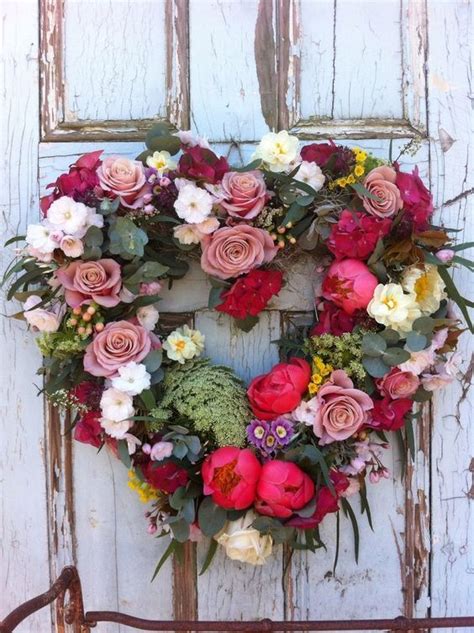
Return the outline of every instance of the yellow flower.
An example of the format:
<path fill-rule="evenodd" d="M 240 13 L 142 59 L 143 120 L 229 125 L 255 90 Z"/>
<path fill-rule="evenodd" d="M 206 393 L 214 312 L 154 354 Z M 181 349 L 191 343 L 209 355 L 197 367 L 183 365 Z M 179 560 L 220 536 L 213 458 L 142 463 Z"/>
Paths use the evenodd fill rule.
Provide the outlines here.
<path fill-rule="evenodd" d="M 356 153 L 356 162 L 359 163 L 365 162 L 365 161 L 367 158 L 367 154 L 365 151 L 361 150 Z"/>
<path fill-rule="evenodd" d="M 353 174 L 350 174 L 347 178 L 347 184 L 354 184 L 356 182 L 355 178 Z"/>
<path fill-rule="evenodd" d="M 312 382 L 308 385 L 308 390 L 310 395 L 312 396 L 316 394 L 319 389 L 319 385 L 317 385 Z"/>
<path fill-rule="evenodd" d="M 142 503 L 147 503 L 155 500 L 159 498 L 157 491 L 150 485 L 148 483 L 140 481 L 140 480 L 137 476 L 133 470 L 129 470 L 128 475 L 129 479 L 128 486 L 138 494 L 139 498 Z"/>
<path fill-rule="evenodd" d="M 346 187 L 348 183 L 347 182 L 347 178 L 339 178 L 336 182 L 341 188 L 345 188 Z"/>
<path fill-rule="evenodd" d="M 314 374 L 313 374 L 311 378 L 313 383 L 317 385 L 319 385 L 321 384 L 323 379 L 321 375 L 316 373 Z"/>
<path fill-rule="evenodd" d="M 354 169 L 354 173 L 356 177 L 361 177 L 365 172 L 365 167 L 359 164 L 357 165 L 356 165 Z"/>

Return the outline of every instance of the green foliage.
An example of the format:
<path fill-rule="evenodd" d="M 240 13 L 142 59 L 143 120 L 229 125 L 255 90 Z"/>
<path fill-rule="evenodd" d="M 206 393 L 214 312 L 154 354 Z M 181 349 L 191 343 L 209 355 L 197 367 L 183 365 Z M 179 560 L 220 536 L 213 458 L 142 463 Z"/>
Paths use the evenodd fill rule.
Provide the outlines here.
<path fill-rule="evenodd" d="M 64 360 L 76 355 L 81 354 L 84 350 L 88 342 L 74 332 L 45 332 L 36 337 L 36 343 L 42 355 L 46 357 L 52 357 L 57 359 Z"/>
<path fill-rule="evenodd" d="M 144 253 L 144 247 L 148 242 L 148 236 L 144 230 L 136 226 L 132 220 L 126 217 L 118 217 L 110 226 L 108 234 L 110 241 L 109 250 L 112 255 L 119 255 L 125 259 L 130 259 L 135 256 L 142 257 Z"/>
<path fill-rule="evenodd" d="M 243 446 L 245 442 L 245 429 L 251 418 L 251 412 L 249 408 L 244 385 L 229 368 L 217 365 L 211 365 L 209 359 L 201 359 L 181 365 L 177 364 L 166 371 L 163 383 L 163 397 L 160 403 L 160 413 L 167 409 L 176 411 L 179 415 L 189 420 L 197 433 L 213 437 L 217 445 L 222 446 L 230 445 Z"/>
<path fill-rule="evenodd" d="M 367 372 L 374 378 L 381 377 L 388 373 L 391 367 L 398 365 L 406 361 L 410 358 L 410 352 L 397 345 L 399 336 L 390 329 L 389 334 L 385 336 L 374 332 L 365 332 L 363 335 L 361 348 L 363 354 L 362 363 Z M 389 344 L 396 343 L 393 345 Z"/>
<path fill-rule="evenodd" d="M 345 333 L 340 336 L 336 336 L 329 334 L 325 334 L 318 336 L 314 336 L 307 340 L 304 346 L 304 351 L 311 356 L 319 356 L 325 364 L 329 364 L 335 369 L 343 369 L 354 382 L 359 385 L 365 383 L 366 375 L 366 371 L 362 363 L 363 354 L 362 349 L 363 332 L 355 332 L 353 333 Z"/>

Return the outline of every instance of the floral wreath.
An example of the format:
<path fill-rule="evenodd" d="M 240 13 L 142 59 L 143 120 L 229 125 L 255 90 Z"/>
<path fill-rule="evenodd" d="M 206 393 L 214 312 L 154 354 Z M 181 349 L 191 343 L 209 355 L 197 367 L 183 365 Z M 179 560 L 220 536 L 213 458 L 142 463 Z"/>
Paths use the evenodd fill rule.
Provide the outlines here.
<path fill-rule="evenodd" d="M 371 520 L 365 485 L 390 476 L 382 461 L 388 433 L 396 433 L 413 450 L 414 403 L 423 402 L 458 376 L 459 354 L 454 352 L 463 328 L 448 299 L 455 301 L 472 331 L 468 308 L 474 304 L 460 295 L 448 271 L 454 264 L 473 268 L 473 263 L 457 254 L 470 244 L 453 244 L 447 229 L 431 225 L 433 202 L 416 169 L 411 173 L 402 172 L 397 161 L 379 159 L 365 151 L 328 142 L 300 146 L 297 138 L 284 131 L 264 135 L 249 165 L 236 169 L 212 151 L 206 140 L 159 124 L 147 134 L 145 151 L 135 160 L 92 152 L 81 157 L 48 188 L 52 191 L 41 199 L 42 220 L 8 242 L 26 241 L 4 276 L 8 298 L 23 302 L 23 310 L 13 316 L 24 319 L 38 335 L 36 341 L 43 356 L 44 393 L 54 405 L 75 409 L 74 438 L 100 449 L 104 444 L 129 469 L 129 485 L 149 507 L 146 513 L 149 534 L 170 535 L 171 541 L 156 569 L 187 541 L 211 537 L 204 568 L 208 567 L 219 544 L 232 559 L 254 564 L 264 564 L 276 543 L 313 551 L 322 546 L 318 526 L 328 513 L 345 512 L 357 536 L 357 521 L 349 499 L 360 494 L 362 512 Z M 209 305 L 233 318 L 247 332 L 284 283 L 283 264 L 301 252 L 313 253 L 321 274 L 315 290 L 316 322 L 310 330 L 296 331 L 280 342 L 281 362 L 245 386 L 230 369 L 204 359 L 204 335 L 185 324 L 169 333 L 160 324 L 157 306 L 163 285 L 186 275 L 190 259 L 197 258 L 212 282 Z"/>

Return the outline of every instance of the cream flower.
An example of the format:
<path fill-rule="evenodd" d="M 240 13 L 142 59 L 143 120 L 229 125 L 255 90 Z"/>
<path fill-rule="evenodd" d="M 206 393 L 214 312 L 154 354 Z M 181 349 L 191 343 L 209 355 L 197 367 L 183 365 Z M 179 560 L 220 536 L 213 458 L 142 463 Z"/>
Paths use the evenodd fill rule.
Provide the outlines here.
<path fill-rule="evenodd" d="M 373 297 L 368 305 L 367 310 L 368 314 L 372 317 L 379 323 L 395 330 L 401 334 L 405 334 L 411 330 L 413 322 L 422 315 L 413 294 L 405 294 L 402 287 L 398 284 L 390 283 L 385 285 L 379 284 L 375 289 Z"/>
<path fill-rule="evenodd" d="M 228 522 L 221 532 L 214 537 L 220 545 L 223 546 L 227 556 L 233 560 L 256 565 L 261 565 L 265 563 L 267 558 L 271 555 L 273 542 L 271 535 L 263 535 L 257 530 L 251 526 L 252 522 L 256 519 L 256 514 L 250 510 L 244 517 L 237 520 Z"/>
<path fill-rule="evenodd" d="M 37 251 L 43 254 L 52 253 L 59 245 L 60 240 L 57 239 L 58 235 L 57 229 L 45 224 L 31 224 L 27 226 L 26 240 L 27 244 Z"/>
<path fill-rule="evenodd" d="M 52 203 L 47 212 L 47 220 L 51 225 L 69 235 L 72 235 L 84 228 L 86 226 L 88 217 L 88 208 L 82 203 L 77 202 L 72 198 L 67 196 L 63 196 Z"/>
<path fill-rule="evenodd" d="M 191 224 L 196 224 L 204 221 L 210 215 L 213 204 L 212 196 L 204 189 L 197 187 L 195 184 L 191 183 L 183 186 L 179 191 L 178 197 L 174 203 L 174 207 L 178 216 L 182 219 Z"/>
<path fill-rule="evenodd" d="M 291 165 L 298 155 L 299 142 L 297 137 L 289 135 L 287 131 L 285 130 L 276 133 L 269 133 L 263 136 L 253 156 L 254 159 L 261 159 L 269 170 L 275 172 L 282 172 L 287 170 Z"/>
<path fill-rule="evenodd" d="M 401 282 L 402 287 L 405 291 L 413 294 L 416 298 L 416 302 L 424 315 L 430 315 L 436 312 L 439 308 L 441 301 L 447 297 L 444 283 L 437 270 L 437 266 L 427 264 L 423 266 L 411 266 L 405 270 Z"/>
<path fill-rule="evenodd" d="M 77 258 L 81 256 L 84 251 L 84 247 L 83 242 L 79 239 L 72 236 L 67 235 L 62 238 L 59 246 L 64 253 L 68 257 Z"/>
<path fill-rule="evenodd" d="M 141 445 L 141 441 L 136 437 L 133 435 L 129 433 L 125 433 L 122 439 L 124 439 L 127 443 L 127 447 L 129 455 L 133 455 L 136 451 L 137 447 Z"/>
<path fill-rule="evenodd" d="M 163 349 L 165 349 L 169 358 L 182 364 L 186 361 L 200 355 L 204 347 L 204 337 L 199 331 L 191 329 L 186 325 L 177 329 L 170 334 L 163 345 Z"/>
<path fill-rule="evenodd" d="M 103 392 L 100 403 L 101 410 L 103 417 L 110 421 L 119 422 L 125 420 L 134 415 L 133 400 L 131 396 L 126 393 L 115 388 L 111 387 Z"/>
<path fill-rule="evenodd" d="M 320 167 L 316 163 L 312 162 L 303 161 L 294 177 L 296 181 L 302 182 L 310 186 L 316 192 L 320 190 L 323 186 L 325 181 L 325 177 Z"/>
<path fill-rule="evenodd" d="M 153 331 L 159 319 L 159 313 L 155 306 L 150 305 L 138 308 L 136 315 L 139 322 L 142 327 L 149 331 Z"/>
<path fill-rule="evenodd" d="M 123 420 L 119 422 L 105 418 L 101 418 L 100 423 L 106 434 L 116 439 L 124 439 L 133 424 L 130 420 Z"/>
<path fill-rule="evenodd" d="M 174 227 L 174 236 L 182 245 L 199 244 L 204 235 L 209 235 L 219 228 L 219 221 L 214 215 L 197 224 L 185 224 Z"/>
<path fill-rule="evenodd" d="M 39 308 L 35 308 L 35 306 L 41 303 L 42 299 L 38 296 L 34 295 L 30 295 L 26 300 L 23 307 L 24 311 L 23 315 L 28 324 L 33 328 L 41 332 L 56 332 L 60 325 L 64 310 L 60 307 L 50 310 Z"/>
<path fill-rule="evenodd" d="M 171 158 L 171 154 L 167 151 L 155 151 L 151 156 L 147 157 L 146 162 L 149 167 L 156 169 L 160 177 L 165 173 L 176 168 L 178 164 Z"/>
<path fill-rule="evenodd" d="M 133 361 L 132 361 L 118 369 L 118 376 L 112 378 L 111 383 L 114 389 L 130 396 L 134 396 L 139 394 L 150 387 L 150 376 L 144 364 L 139 364 Z"/>
<path fill-rule="evenodd" d="M 205 341 L 205 337 L 199 330 L 195 330 L 191 329 L 188 325 L 184 325 L 180 329 L 184 335 L 189 337 L 195 345 L 197 350 L 199 354 L 204 350 Z"/>

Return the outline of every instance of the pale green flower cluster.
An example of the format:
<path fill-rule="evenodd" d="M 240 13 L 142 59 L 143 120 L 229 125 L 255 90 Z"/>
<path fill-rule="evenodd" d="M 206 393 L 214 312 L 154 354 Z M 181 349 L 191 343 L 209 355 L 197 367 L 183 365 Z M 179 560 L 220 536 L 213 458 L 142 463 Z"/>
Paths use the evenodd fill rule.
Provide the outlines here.
<path fill-rule="evenodd" d="M 325 364 L 329 364 L 335 369 L 342 369 L 356 382 L 363 382 L 367 375 L 362 363 L 362 349 L 361 347 L 363 332 L 358 332 L 354 333 L 345 333 L 339 336 L 335 336 L 330 334 L 323 334 L 319 336 L 314 336 L 307 340 L 305 344 L 305 350 L 312 356 L 319 356 Z"/>
<path fill-rule="evenodd" d="M 36 339 L 36 343 L 42 355 L 46 357 L 53 357 L 61 360 L 70 358 L 72 356 L 82 353 L 87 343 L 85 340 L 74 332 L 69 333 L 57 332 L 44 332 Z"/>
<path fill-rule="evenodd" d="M 245 445 L 246 428 L 252 416 L 249 408 L 244 385 L 228 367 L 212 365 L 207 358 L 182 365 L 177 364 L 167 370 L 163 385 L 164 395 L 156 412 L 161 420 L 167 409 L 173 409 L 180 415 L 190 420 L 196 433 L 213 436 L 217 445 L 222 446 L 230 445 L 241 446 Z"/>

